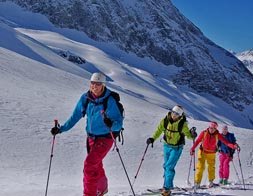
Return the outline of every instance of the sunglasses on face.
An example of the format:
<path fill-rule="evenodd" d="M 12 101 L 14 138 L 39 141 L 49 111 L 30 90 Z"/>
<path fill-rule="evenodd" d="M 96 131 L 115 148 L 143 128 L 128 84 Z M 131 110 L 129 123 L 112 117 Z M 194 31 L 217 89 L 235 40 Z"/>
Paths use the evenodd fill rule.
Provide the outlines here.
<path fill-rule="evenodd" d="M 180 114 L 174 111 L 172 111 L 172 114 L 175 116 L 179 117 L 180 115 Z"/>
<path fill-rule="evenodd" d="M 91 85 L 100 86 L 103 84 L 100 82 L 95 82 L 91 81 L 91 83 L 90 81 Z"/>

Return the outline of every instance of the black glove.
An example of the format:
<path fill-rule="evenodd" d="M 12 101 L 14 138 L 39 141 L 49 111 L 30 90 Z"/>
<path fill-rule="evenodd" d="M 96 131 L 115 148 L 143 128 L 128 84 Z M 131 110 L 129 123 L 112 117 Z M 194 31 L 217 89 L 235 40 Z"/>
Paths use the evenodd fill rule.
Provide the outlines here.
<path fill-rule="evenodd" d="M 192 127 L 190 130 L 190 132 L 193 138 L 195 139 L 197 136 L 196 127 Z"/>
<path fill-rule="evenodd" d="M 52 135 L 56 135 L 60 133 L 61 133 L 59 126 L 58 124 L 57 126 L 56 126 L 51 129 L 51 133 Z"/>
<path fill-rule="evenodd" d="M 147 144 L 147 145 L 155 143 L 154 142 L 154 138 L 148 138 L 146 142 Z"/>
<path fill-rule="evenodd" d="M 104 120 L 104 122 L 106 125 L 107 126 L 110 128 L 111 128 L 113 123 L 112 122 L 109 118 L 105 117 Z"/>
<path fill-rule="evenodd" d="M 235 144 L 235 150 L 236 148 L 239 153 L 240 151 L 241 150 L 239 145 L 236 143 Z"/>
<path fill-rule="evenodd" d="M 228 153 L 229 157 L 233 159 L 233 157 L 235 150 L 230 150 Z"/>

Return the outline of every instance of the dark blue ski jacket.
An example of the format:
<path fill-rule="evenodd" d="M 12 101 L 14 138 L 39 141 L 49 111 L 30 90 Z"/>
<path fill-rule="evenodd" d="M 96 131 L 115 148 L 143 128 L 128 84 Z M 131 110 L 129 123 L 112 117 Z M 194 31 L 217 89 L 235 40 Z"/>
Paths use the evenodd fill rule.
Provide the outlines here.
<path fill-rule="evenodd" d="M 219 140 L 218 143 L 219 151 L 224 153 L 229 154 L 232 156 L 234 152 L 234 150 L 230 148 L 223 143 Z M 221 135 L 231 143 L 235 144 L 236 143 L 236 139 L 233 133 L 227 132 L 226 136 L 225 134 L 224 136 L 223 134 Z"/>

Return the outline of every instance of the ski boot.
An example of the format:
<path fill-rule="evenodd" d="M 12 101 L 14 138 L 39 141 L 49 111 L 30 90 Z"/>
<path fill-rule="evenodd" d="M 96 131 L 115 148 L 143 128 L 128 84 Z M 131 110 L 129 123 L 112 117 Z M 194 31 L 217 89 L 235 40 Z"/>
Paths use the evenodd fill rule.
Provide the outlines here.
<path fill-rule="evenodd" d="M 195 183 L 194 187 L 192 188 L 197 189 L 201 188 L 200 187 L 200 184 L 199 183 Z"/>
<path fill-rule="evenodd" d="M 223 180 L 223 185 L 228 185 L 228 180 L 226 179 Z"/>
<path fill-rule="evenodd" d="M 213 181 L 210 181 L 208 187 L 209 188 L 215 187 L 214 186 L 214 185 Z"/>
<path fill-rule="evenodd" d="M 162 196 L 171 196 L 171 191 L 167 189 L 163 189 L 161 193 Z"/>
<path fill-rule="evenodd" d="M 106 190 L 99 192 L 101 191 L 97 191 L 97 196 L 101 196 L 105 195 L 108 191 L 108 189 L 104 189 Z"/>
<path fill-rule="evenodd" d="M 219 182 L 220 185 L 223 185 L 224 181 L 223 179 L 220 179 Z"/>

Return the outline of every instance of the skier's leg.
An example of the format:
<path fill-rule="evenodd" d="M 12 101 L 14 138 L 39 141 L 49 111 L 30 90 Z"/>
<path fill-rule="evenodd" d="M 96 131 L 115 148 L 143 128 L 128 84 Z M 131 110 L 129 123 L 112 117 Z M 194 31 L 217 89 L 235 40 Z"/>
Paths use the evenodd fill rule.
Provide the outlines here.
<path fill-rule="evenodd" d="M 173 184 L 174 177 L 175 175 L 175 167 L 182 153 L 183 147 L 171 147 L 166 144 L 164 144 L 164 180 L 164 188 L 168 189 L 172 189 L 174 185 Z"/>
<path fill-rule="evenodd" d="M 229 163 L 230 165 L 230 160 L 231 160 L 228 154 L 225 154 L 224 157 L 224 170 L 223 168 L 224 172 L 224 179 L 226 179 L 226 181 L 229 177 L 230 170 L 230 166 Z"/>
<path fill-rule="evenodd" d="M 205 153 L 201 150 L 199 150 L 198 153 L 198 161 L 196 167 L 195 183 L 196 184 L 200 184 L 202 179 L 203 173 L 205 169 Z"/>
<path fill-rule="evenodd" d="M 99 178 L 97 187 L 97 191 L 101 194 L 107 192 L 108 190 L 108 180 L 105 174 L 105 171 L 103 167 L 103 163 L 101 161 L 101 163 L 98 170 L 99 170 Z"/>
<path fill-rule="evenodd" d="M 224 178 L 224 164 L 225 158 L 224 153 L 220 152 L 222 153 L 219 153 L 219 178 L 222 179 Z"/>
<path fill-rule="evenodd" d="M 216 153 L 207 153 L 206 156 L 207 163 L 208 169 L 208 176 L 209 182 L 213 182 L 213 181 L 215 178 L 215 161 Z"/>
<path fill-rule="evenodd" d="M 110 149 L 113 143 L 113 140 L 109 138 L 98 138 L 94 140 L 89 142 L 90 146 L 90 151 L 86 158 L 86 159 L 84 163 L 84 196 L 93 196 L 97 195 L 98 182 L 100 175 L 99 171 L 99 167 L 101 167 L 101 164 L 103 159 L 106 155 Z"/>

